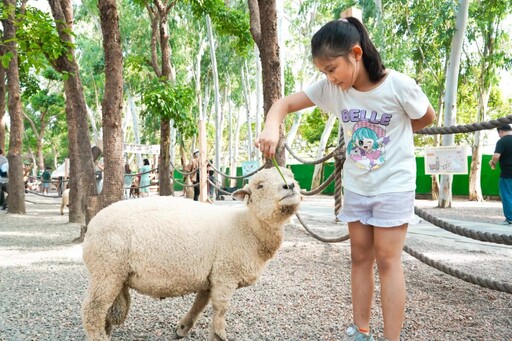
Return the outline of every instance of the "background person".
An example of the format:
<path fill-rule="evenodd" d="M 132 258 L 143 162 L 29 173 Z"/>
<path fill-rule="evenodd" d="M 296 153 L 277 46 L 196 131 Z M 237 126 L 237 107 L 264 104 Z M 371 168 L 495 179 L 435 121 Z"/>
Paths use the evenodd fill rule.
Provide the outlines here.
<path fill-rule="evenodd" d="M 508 225 L 512 225 L 512 129 L 510 125 L 504 124 L 497 128 L 498 134 L 500 138 L 497 142 L 494 153 L 489 163 L 491 169 L 495 169 L 497 163 L 500 162 L 499 194 L 502 202 L 503 212 L 506 219 L 500 224 Z"/>
<path fill-rule="evenodd" d="M 149 185 L 150 187 L 150 170 L 151 170 L 149 161 L 146 157 L 143 161 L 143 166 L 139 169 L 140 177 L 140 196 L 145 197 L 149 195 L 150 190 Z"/>
<path fill-rule="evenodd" d="M 193 154 L 192 160 L 191 160 L 188 168 L 190 169 L 190 179 L 194 187 L 193 186 L 194 195 L 193 199 L 194 201 L 198 201 L 199 196 L 200 192 L 199 183 L 200 178 L 199 161 L 199 150 L 195 150 Z"/>
<path fill-rule="evenodd" d="M 124 169 L 124 191 L 125 199 L 129 199 L 131 186 L 133 181 L 132 182 L 133 178 L 131 174 L 132 172 L 128 163 L 126 163 Z"/>
<path fill-rule="evenodd" d="M 351 249 L 351 277 L 353 321 L 346 329 L 342 340 L 374 340 L 370 330 L 370 319 L 374 286 L 374 265 L 376 261 L 381 285 L 381 300 L 385 340 L 399 341 L 405 310 L 405 285 L 401 256 L 409 222 L 414 218 L 416 168 L 414 152 L 413 132 L 431 124 L 436 117 L 427 97 L 413 79 L 396 71 L 386 69 L 364 26 L 354 17 L 328 22 L 311 39 L 312 62 L 326 77 L 305 90 L 280 99 L 273 104 L 267 115 L 264 128 L 254 143 L 268 159 L 273 157 L 279 140 L 279 127 L 286 115 L 316 105 L 336 115 L 342 124 L 347 147 L 343 175 L 344 199 L 342 212 L 339 218 L 348 223 Z"/>
<path fill-rule="evenodd" d="M 3 155 L 3 151 L 4 150 L 0 149 L 0 204 L 1 206 L 4 211 L 7 207 L 7 203 L 8 183 L 8 174 L 9 168 L 8 159 Z"/>
<path fill-rule="evenodd" d="M 51 168 L 50 167 L 46 167 L 45 170 L 42 175 L 42 183 L 43 195 L 48 195 L 51 184 L 51 178 L 52 180 L 51 171 L 50 173 Z"/>

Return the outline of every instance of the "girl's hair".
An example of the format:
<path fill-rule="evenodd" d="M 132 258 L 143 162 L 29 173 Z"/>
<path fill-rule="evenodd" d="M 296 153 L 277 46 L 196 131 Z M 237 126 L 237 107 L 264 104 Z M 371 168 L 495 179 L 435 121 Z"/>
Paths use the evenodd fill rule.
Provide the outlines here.
<path fill-rule="evenodd" d="M 144 159 L 143 161 L 143 165 L 149 165 L 149 160 L 148 159 Z"/>
<path fill-rule="evenodd" d="M 357 19 L 353 17 L 346 18 L 329 22 L 322 27 L 313 36 L 311 40 L 311 50 L 313 59 L 333 58 L 348 55 L 351 51 L 354 45 L 359 44 L 363 51 L 362 57 L 364 66 L 368 73 L 370 81 L 375 83 L 381 80 L 384 76 L 385 67 L 382 61 L 379 53 L 371 41 L 367 31 L 363 24 Z"/>
<path fill-rule="evenodd" d="M 125 166 L 125 174 L 127 174 L 131 173 L 131 171 L 130 167 L 128 163 L 126 163 Z"/>

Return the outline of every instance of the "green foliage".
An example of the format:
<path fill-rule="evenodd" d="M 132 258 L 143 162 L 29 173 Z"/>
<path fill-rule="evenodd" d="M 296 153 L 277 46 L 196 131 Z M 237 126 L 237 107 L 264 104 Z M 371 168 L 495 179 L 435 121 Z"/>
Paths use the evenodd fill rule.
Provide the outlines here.
<path fill-rule="evenodd" d="M 330 114 L 323 112 L 320 108 L 316 107 L 315 109 L 308 113 L 302 114 L 306 116 L 303 120 L 303 125 L 299 129 L 300 133 L 302 137 L 307 143 L 317 145 L 320 140 L 322 133 L 324 130 L 325 124 Z M 337 138 L 338 126 L 339 122 L 337 120 L 326 145 L 328 148 L 332 146 L 337 145 Z"/>
<path fill-rule="evenodd" d="M 197 129 L 196 122 L 192 114 L 195 104 L 195 92 L 190 86 L 184 85 L 174 85 L 154 78 L 146 87 L 142 95 L 142 102 L 144 109 L 140 114 L 145 118 L 160 118 L 166 120 L 173 120 L 176 130 L 185 138 L 189 138 L 197 134 Z"/>
<path fill-rule="evenodd" d="M 24 65 L 40 70 L 47 67 L 46 57 L 49 61 L 53 61 L 62 56 L 73 57 L 69 55 L 69 48 L 75 47 L 71 43 L 65 42 L 61 40 L 57 33 L 54 20 L 49 14 L 32 7 L 27 7 L 26 13 L 18 18 L 19 21 L 17 29 L 17 43 L 19 48 L 20 66 Z M 67 33 L 71 34 L 73 33 L 67 30 Z"/>
<path fill-rule="evenodd" d="M 202 18 L 208 14 L 211 18 L 216 30 L 218 33 L 232 37 L 230 45 L 239 55 L 246 56 L 254 44 L 249 30 L 250 26 L 248 11 L 245 11 L 227 7 L 223 0 L 204 0 L 200 1 L 190 0 L 186 0 L 190 5 L 197 18 Z"/>
<path fill-rule="evenodd" d="M 290 65 L 286 65 L 285 69 L 284 70 L 284 92 L 285 96 L 289 95 L 295 92 L 295 79 L 293 74 L 293 70 L 291 69 Z"/>

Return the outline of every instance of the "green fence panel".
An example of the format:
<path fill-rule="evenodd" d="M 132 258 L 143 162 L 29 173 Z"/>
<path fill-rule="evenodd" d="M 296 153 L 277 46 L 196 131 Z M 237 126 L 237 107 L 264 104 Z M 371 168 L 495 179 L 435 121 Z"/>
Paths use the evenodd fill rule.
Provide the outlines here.
<path fill-rule="evenodd" d="M 485 196 L 498 196 L 499 164 L 495 170 L 491 170 L 488 165 L 491 155 L 482 155 L 481 184 L 482 194 Z M 416 185 L 416 194 L 431 194 L 432 176 L 425 173 L 425 164 L 424 157 L 416 157 L 417 174 Z M 314 165 L 302 164 L 287 165 L 294 174 L 294 176 L 303 190 L 310 191 L 312 178 L 314 170 Z M 459 196 L 468 196 L 469 192 L 469 174 L 458 174 L 453 176 L 452 194 Z M 326 162 L 324 165 L 322 182 L 326 180 L 334 171 L 334 162 Z M 321 194 L 334 195 L 335 184 L 333 181 Z M 174 177 L 181 182 L 183 181 L 183 176 L 175 170 Z M 175 191 L 180 191 L 184 188 L 175 182 L 174 187 Z M 224 179 L 221 187 L 229 187 L 229 179 Z M 243 187 L 244 180 L 237 180 L 236 185 L 239 188 Z M 242 167 L 237 167 L 236 176 L 242 176 Z M 468 169 L 470 168 L 471 162 L 471 156 L 468 156 Z M 229 175 L 229 167 L 224 171 Z"/>

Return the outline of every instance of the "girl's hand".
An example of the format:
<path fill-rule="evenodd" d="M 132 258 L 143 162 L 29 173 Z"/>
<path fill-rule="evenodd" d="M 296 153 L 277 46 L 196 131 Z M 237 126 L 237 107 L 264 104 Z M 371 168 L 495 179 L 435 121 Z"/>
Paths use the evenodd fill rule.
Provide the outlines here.
<path fill-rule="evenodd" d="M 279 128 L 274 128 L 266 126 L 263 130 L 259 135 L 254 142 L 255 147 L 259 148 L 260 150 L 266 158 L 272 158 L 275 156 L 275 152 L 279 141 Z"/>

